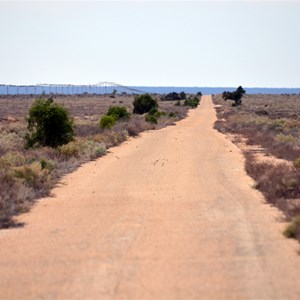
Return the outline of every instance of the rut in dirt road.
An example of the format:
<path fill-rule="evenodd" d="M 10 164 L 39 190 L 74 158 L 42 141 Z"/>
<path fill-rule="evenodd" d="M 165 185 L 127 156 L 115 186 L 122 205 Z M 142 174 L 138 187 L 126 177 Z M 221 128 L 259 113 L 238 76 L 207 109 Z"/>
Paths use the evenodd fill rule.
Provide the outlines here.
<path fill-rule="evenodd" d="M 216 119 L 211 97 L 206 96 L 202 99 L 200 107 L 190 113 L 188 118 L 162 130 L 143 133 L 140 138 L 133 139 L 110 151 L 108 155 L 85 165 L 64 179 L 64 183 L 53 191 L 55 197 L 41 200 L 30 213 L 22 215 L 18 220 L 27 223 L 24 228 L 0 231 L 0 299 L 8 299 L 206 299 L 300 299 L 300 259 L 297 253 L 298 243 L 284 239 L 281 233 L 283 225 L 275 219 L 280 215 L 275 209 L 265 204 L 260 194 L 250 187 L 254 183 L 245 175 L 242 156 L 236 147 L 212 127 Z"/>

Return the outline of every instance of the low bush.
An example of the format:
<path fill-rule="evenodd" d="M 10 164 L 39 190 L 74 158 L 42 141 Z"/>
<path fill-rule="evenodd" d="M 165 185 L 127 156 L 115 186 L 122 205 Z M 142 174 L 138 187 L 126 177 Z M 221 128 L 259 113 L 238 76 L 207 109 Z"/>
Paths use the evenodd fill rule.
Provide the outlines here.
<path fill-rule="evenodd" d="M 87 160 L 95 158 L 104 155 L 106 152 L 106 147 L 104 141 L 103 143 L 104 138 L 100 141 L 89 139 L 79 139 L 79 138 L 67 144 L 59 147 L 57 149 L 59 157 L 64 160 L 68 160 L 72 158 L 81 158 L 81 160 Z"/>
<path fill-rule="evenodd" d="M 256 186 L 259 190 L 263 192 L 269 202 L 276 203 L 276 200 L 283 198 L 296 199 L 300 197 L 300 173 L 298 170 L 283 163 L 282 164 L 272 165 L 272 164 L 263 162 L 263 163 L 254 162 L 254 158 L 251 154 L 247 153 L 246 156 L 246 163 L 245 167 L 248 174 L 256 180 Z"/>
<path fill-rule="evenodd" d="M 184 95 L 183 93 L 182 95 L 175 92 L 170 92 L 172 93 L 169 93 L 162 98 L 163 101 L 172 101 L 177 100 L 186 99 L 186 96 L 184 92 L 183 91 Z"/>
<path fill-rule="evenodd" d="M 299 215 L 295 217 L 294 217 L 291 222 L 287 227 L 283 233 L 287 238 L 295 238 L 300 239 L 300 215 Z"/>
<path fill-rule="evenodd" d="M 183 91 L 179 93 L 180 98 L 183 100 L 187 99 L 186 98 L 186 93 Z"/>
<path fill-rule="evenodd" d="M 145 117 L 145 121 L 151 123 L 157 124 L 158 122 L 158 120 L 156 116 L 151 114 L 147 114 Z"/>
<path fill-rule="evenodd" d="M 124 120 L 128 120 L 130 117 L 130 113 L 128 112 L 126 107 L 122 106 L 111 106 L 108 111 L 106 115 L 109 116 L 113 117 L 117 120 L 123 119 Z"/>
<path fill-rule="evenodd" d="M 116 118 L 112 116 L 108 116 L 107 115 L 103 116 L 100 120 L 100 127 L 103 129 L 109 129 L 113 127 L 116 123 Z"/>
<path fill-rule="evenodd" d="M 193 97 L 195 98 L 186 99 L 184 103 L 185 106 L 190 106 L 191 108 L 195 108 L 199 105 L 200 101 L 197 97 Z"/>
<path fill-rule="evenodd" d="M 299 157 L 293 161 L 293 163 L 294 167 L 298 169 L 299 168 L 300 170 L 300 157 Z"/>
<path fill-rule="evenodd" d="M 171 118 L 174 118 L 178 115 L 176 113 L 172 112 L 170 112 L 168 116 Z"/>
<path fill-rule="evenodd" d="M 134 115 L 127 123 L 127 127 L 126 128 L 129 136 L 137 136 L 139 133 L 152 128 L 150 124 L 147 122 L 145 122 L 145 120 L 142 116 L 138 115 Z"/>
<path fill-rule="evenodd" d="M 12 172 L 6 173 L 4 174 L 0 172 L 0 187 L 1 185 L 0 194 L 0 228 L 6 228 L 17 225 L 11 218 L 11 217 L 20 213 L 28 211 L 29 207 L 30 207 L 35 196 L 31 188 L 27 187 L 18 180 L 14 176 Z"/>

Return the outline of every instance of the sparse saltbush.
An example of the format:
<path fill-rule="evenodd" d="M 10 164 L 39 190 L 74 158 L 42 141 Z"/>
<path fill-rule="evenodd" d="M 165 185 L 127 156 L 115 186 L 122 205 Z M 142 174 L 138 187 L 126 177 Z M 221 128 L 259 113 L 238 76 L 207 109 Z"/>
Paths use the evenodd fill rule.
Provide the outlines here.
<path fill-rule="evenodd" d="M 98 141 L 100 142 L 90 139 L 81 139 L 77 138 L 77 139 L 65 145 L 63 145 L 57 148 L 58 153 L 59 157 L 65 160 L 68 160 L 72 158 L 80 158 L 81 156 L 81 159 L 86 160 L 92 159 L 103 155 L 106 153 L 106 147 L 103 141 Z"/>
<path fill-rule="evenodd" d="M 142 116 L 135 114 L 127 123 L 127 129 L 126 127 L 129 136 L 137 136 L 139 133 L 152 128 L 150 124 L 144 120 L 143 116 Z"/>
<path fill-rule="evenodd" d="M 269 203 L 273 204 L 284 212 L 287 220 L 293 220 L 284 233 L 288 237 L 293 237 L 300 240 L 300 201 L 300 123 L 297 117 L 300 115 L 299 108 L 299 98 L 294 100 L 282 99 L 282 96 L 258 95 L 250 95 L 244 103 L 242 110 L 233 109 L 229 106 L 222 103 L 220 95 L 213 98 L 218 107 L 216 108 L 218 120 L 215 124 L 215 128 L 222 132 L 228 132 L 241 135 L 246 138 L 246 144 L 251 145 L 260 145 L 263 153 L 287 160 L 287 162 L 268 163 L 256 160 L 254 155 L 250 151 L 245 153 L 246 161 L 246 172 L 256 180 L 255 187 L 263 193 Z"/>

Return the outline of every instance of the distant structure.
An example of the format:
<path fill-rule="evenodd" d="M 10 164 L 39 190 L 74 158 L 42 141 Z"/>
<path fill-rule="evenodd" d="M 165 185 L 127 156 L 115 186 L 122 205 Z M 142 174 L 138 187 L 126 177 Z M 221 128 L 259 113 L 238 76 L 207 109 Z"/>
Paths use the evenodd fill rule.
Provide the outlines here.
<path fill-rule="evenodd" d="M 86 94 L 96 94 L 105 95 L 112 94 L 114 91 L 118 94 L 126 93 L 131 94 L 140 94 L 145 92 L 135 88 L 129 87 L 119 84 L 111 82 L 100 82 L 96 84 L 86 85 L 58 84 L 47 84 L 25 85 L 6 85 L 0 84 L 0 94 L 5 95 L 31 95 L 29 94 L 37 95 L 45 93 L 46 94 L 63 94 L 67 95 Z"/>

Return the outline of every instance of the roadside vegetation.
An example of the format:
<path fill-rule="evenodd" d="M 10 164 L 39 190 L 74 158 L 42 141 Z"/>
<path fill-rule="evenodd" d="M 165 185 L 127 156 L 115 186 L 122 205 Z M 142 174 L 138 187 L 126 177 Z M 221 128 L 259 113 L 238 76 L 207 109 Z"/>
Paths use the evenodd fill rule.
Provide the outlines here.
<path fill-rule="evenodd" d="M 175 105 L 177 101 L 158 101 L 150 95 L 139 95 L 134 97 L 129 95 L 118 95 L 114 92 L 113 96 L 81 95 L 68 96 L 62 95 L 49 97 L 43 96 L 36 99 L 35 96 L 0 96 L 0 228 L 22 225 L 14 223 L 13 216 L 28 211 L 36 199 L 49 195 L 51 190 L 63 175 L 73 171 L 85 162 L 95 159 L 106 154 L 108 148 L 118 145 L 130 137 L 138 136 L 141 131 L 159 129 L 186 117 L 189 107 L 180 104 Z"/>
<path fill-rule="evenodd" d="M 233 135 L 235 141 L 241 145 L 245 143 L 245 152 L 246 163 L 245 168 L 248 173 L 256 182 L 255 187 L 263 193 L 268 202 L 277 207 L 283 211 L 287 219 L 291 224 L 284 233 L 288 237 L 292 237 L 300 240 L 300 134 L 300 95 L 245 95 L 243 103 L 233 107 L 224 102 L 224 95 L 213 95 L 213 100 L 216 106 L 218 120 L 215 124 L 215 128 L 224 133 Z"/>

